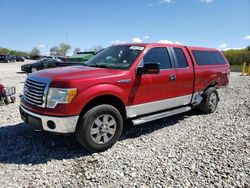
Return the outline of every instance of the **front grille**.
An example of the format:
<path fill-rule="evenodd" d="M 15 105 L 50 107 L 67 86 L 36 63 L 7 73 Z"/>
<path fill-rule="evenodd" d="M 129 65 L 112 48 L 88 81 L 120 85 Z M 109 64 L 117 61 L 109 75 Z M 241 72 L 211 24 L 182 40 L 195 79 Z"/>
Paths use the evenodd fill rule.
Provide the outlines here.
<path fill-rule="evenodd" d="M 45 106 L 45 93 L 46 83 L 41 82 L 29 79 L 28 77 L 25 82 L 24 89 L 24 99 L 28 102 L 35 105 L 43 107 Z"/>

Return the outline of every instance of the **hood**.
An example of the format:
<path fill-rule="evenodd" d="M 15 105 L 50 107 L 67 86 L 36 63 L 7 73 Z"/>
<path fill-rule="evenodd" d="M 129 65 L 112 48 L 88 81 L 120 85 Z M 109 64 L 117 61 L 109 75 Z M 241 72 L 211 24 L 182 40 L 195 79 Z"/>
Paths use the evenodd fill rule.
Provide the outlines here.
<path fill-rule="evenodd" d="M 94 78 L 106 78 L 111 76 L 113 77 L 116 75 L 120 75 L 124 73 L 124 70 L 120 70 L 103 68 L 98 68 L 83 66 L 70 66 L 68 67 L 64 67 L 49 69 L 42 70 L 31 74 L 31 76 L 40 77 L 45 77 L 50 79 L 54 81 L 72 81 L 74 80 L 79 81 Z"/>

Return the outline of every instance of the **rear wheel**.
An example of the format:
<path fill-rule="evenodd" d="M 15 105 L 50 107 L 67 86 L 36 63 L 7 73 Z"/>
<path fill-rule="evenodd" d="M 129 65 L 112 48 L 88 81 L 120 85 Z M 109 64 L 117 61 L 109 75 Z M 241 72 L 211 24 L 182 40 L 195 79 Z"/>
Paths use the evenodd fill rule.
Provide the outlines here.
<path fill-rule="evenodd" d="M 112 146 L 120 137 L 122 133 L 123 127 L 123 120 L 121 115 L 119 111 L 114 107 L 110 105 L 99 105 L 94 107 L 85 113 L 79 120 L 76 131 L 76 137 L 79 142 L 83 147 L 92 152 L 96 152 L 105 150 Z"/>
<path fill-rule="evenodd" d="M 211 87 L 209 88 L 205 91 L 203 95 L 203 99 L 200 105 L 200 111 L 207 114 L 209 113 L 213 113 L 216 109 L 218 104 L 219 99 L 217 90 L 215 89 L 217 88 Z"/>

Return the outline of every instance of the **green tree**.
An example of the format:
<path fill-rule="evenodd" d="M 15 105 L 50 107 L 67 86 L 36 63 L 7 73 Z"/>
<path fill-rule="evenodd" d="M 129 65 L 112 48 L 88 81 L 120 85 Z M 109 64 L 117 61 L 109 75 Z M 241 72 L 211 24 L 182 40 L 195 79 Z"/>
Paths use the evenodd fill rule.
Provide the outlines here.
<path fill-rule="evenodd" d="M 8 48 L 1 48 L 0 46 L 0 54 L 7 55 L 12 55 L 23 56 L 27 56 L 30 54 L 27 52 L 19 51 L 7 49 Z"/>
<path fill-rule="evenodd" d="M 60 51 L 61 55 L 66 56 L 66 55 L 69 50 L 70 48 L 71 50 L 71 46 L 70 45 L 65 43 L 61 43 L 59 46 Z"/>
<path fill-rule="evenodd" d="M 35 47 L 31 50 L 30 54 L 31 56 L 35 56 L 40 55 L 40 50 L 36 47 Z"/>
<path fill-rule="evenodd" d="M 228 61 L 229 61 L 230 65 L 240 65 L 245 62 L 248 63 L 250 63 L 250 46 L 247 47 L 243 49 L 235 50 L 228 50 L 223 52 Z"/>
<path fill-rule="evenodd" d="M 10 54 L 10 50 L 6 48 L 0 48 L 0 54 L 9 55 Z"/>

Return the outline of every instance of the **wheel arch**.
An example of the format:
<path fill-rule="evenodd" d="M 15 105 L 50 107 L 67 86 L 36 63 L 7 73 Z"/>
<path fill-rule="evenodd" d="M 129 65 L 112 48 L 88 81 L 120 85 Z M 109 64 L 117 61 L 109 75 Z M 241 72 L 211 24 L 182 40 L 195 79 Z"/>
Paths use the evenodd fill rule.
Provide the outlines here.
<path fill-rule="evenodd" d="M 105 94 L 103 95 L 97 96 L 89 101 L 88 102 L 83 108 L 80 114 L 82 115 L 88 111 L 90 109 L 95 106 L 103 104 L 107 104 L 113 106 L 119 110 L 123 118 L 126 119 L 126 110 L 125 105 L 121 99 L 114 95 L 109 94 Z"/>
<path fill-rule="evenodd" d="M 207 86 L 204 90 L 204 93 L 208 88 L 212 87 L 215 87 L 217 90 L 218 86 L 218 81 L 216 80 L 212 80 Z"/>

